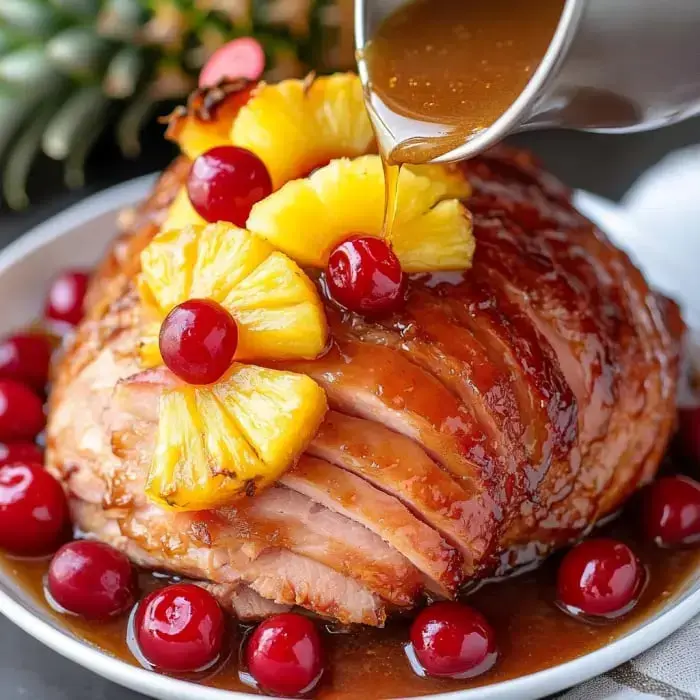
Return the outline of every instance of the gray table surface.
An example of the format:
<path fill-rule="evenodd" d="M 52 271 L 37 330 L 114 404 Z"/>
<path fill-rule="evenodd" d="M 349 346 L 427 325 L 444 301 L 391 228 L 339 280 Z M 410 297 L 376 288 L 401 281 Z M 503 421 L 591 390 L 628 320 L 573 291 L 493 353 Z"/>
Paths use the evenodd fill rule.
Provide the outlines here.
<path fill-rule="evenodd" d="M 623 136 L 609 136 L 560 132 L 543 132 L 520 135 L 514 139 L 515 143 L 532 148 L 543 160 L 549 169 L 573 187 L 582 188 L 615 200 L 619 199 L 639 175 L 669 152 L 687 145 L 700 143 L 700 118 L 656 132 Z M 37 642 L 3 618 L 0 618 L 0 700 L 136 700 L 144 696 L 120 688 L 66 660 Z M 160 169 L 171 155 L 155 133 L 146 136 L 150 142 L 143 159 L 135 163 L 120 163 L 111 144 L 100 145 L 100 151 L 89 170 L 90 187 L 78 192 L 66 193 L 56 185 L 57 171 L 49 166 L 40 168 L 41 174 L 33 184 L 33 205 L 28 211 L 20 214 L 0 210 L 0 247 L 5 245 L 42 220 L 90 193 L 145 172 Z"/>

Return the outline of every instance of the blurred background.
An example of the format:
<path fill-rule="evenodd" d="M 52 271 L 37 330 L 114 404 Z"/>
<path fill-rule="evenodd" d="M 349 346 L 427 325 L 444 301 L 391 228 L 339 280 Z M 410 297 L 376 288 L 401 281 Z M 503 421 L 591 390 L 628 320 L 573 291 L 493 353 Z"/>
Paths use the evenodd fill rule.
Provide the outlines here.
<path fill-rule="evenodd" d="M 91 194 L 139 175 L 160 170 L 176 155 L 175 146 L 163 139 L 164 126 L 159 121 L 195 87 L 200 66 L 218 47 L 239 36 L 254 35 L 264 50 L 268 75 L 273 79 L 303 73 L 313 67 L 321 71 L 352 67 L 352 0 L 0 0 L 0 248 L 67 206 Z M 675 151 L 700 144 L 699 117 L 660 131 L 620 136 L 559 132 L 520 133 L 511 142 L 534 150 L 550 170 L 568 184 L 619 201 L 644 172 Z M 0 697 L 4 700 L 129 700 L 139 697 L 67 662 L 2 618 L 0 622 Z M 686 152 L 700 178 L 700 149 Z M 700 214 L 689 229 L 700 239 Z"/>
<path fill-rule="evenodd" d="M 265 55 L 266 76 L 274 80 L 315 69 L 321 72 L 353 67 L 353 0 L 0 0 L 0 245 L 4 245 L 25 230 L 84 196 L 135 176 L 162 169 L 175 155 L 175 147 L 162 138 L 164 127 L 158 121 L 195 88 L 200 68 L 216 50 L 238 36 L 254 36 Z M 654 133 L 617 136 L 564 133 L 519 134 L 513 141 L 537 151 L 545 164 L 568 184 L 618 200 L 639 175 L 671 151 L 700 142 L 700 118 Z"/>
<path fill-rule="evenodd" d="M 216 50 L 237 37 L 253 35 L 264 52 L 266 76 L 274 80 L 315 70 L 322 72 L 353 67 L 352 0 L 0 0 L 0 245 L 4 245 L 35 224 L 89 194 L 135 176 L 162 169 L 175 155 L 175 147 L 163 139 L 164 126 L 158 122 L 196 87 L 199 70 Z M 582 188 L 618 201 L 641 174 L 673 150 L 700 142 L 700 118 L 652 133 L 617 136 L 548 132 L 521 134 L 512 140 L 537 152 L 548 168 L 573 187 Z"/>

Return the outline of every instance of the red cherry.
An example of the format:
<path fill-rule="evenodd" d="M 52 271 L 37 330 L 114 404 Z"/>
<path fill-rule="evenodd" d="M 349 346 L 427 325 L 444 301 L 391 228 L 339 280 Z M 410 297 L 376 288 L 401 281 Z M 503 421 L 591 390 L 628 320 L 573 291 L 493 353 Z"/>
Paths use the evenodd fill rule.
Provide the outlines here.
<path fill-rule="evenodd" d="M 197 157 L 191 167 L 187 182 L 188 195 L 195 210 L 208 222 L 226 221 L 244 228 L 250 212 L 254 204 L 268 196 L 272 191 L 272 182 L 268 171 L 263 162 L 253 153 L 245 149 L 234 146 L 218 146 Z"/>
<path fill-rule="evenodd" d="M 39 397 L 24 385 L 12 380 L 0 380 L 0 441 L 8 442 L 33 440 L 44 428 L 46 420 L 42 402 Z"/>
<path fill-rule="evenodd" d="M 401 268 L 400 262 L 387 243 L 378 238 L 367 236 L 355 235 L 342 242 L 331 252 L 328 263 L 326 277 L 327 284 L 332 297 L 343 306 L 352 311 L 367 314 L 387 313 L 398 310 L 405 302 L 406 280 Z"/>
<path fill-rule="evenodd" d="M 0 443 L 0 466 L 7 464 L 18 462 L 29 462 L 42 464 L 44 460 L 43 452 L 39 446 L 33 443 L 14 443 L 8 444 Z"/>
<path fill-rule="evenodd" d="M 101 619 L 120 614 L 132 606 L 134 598 L 134 577 L 130 561 L 125 555 L 106 544 L 94 541 L 75 541 L 64 545 L 54 556 L 48 572 L 48 592 L 55 602 L 67 611 L 92 619 Z"/>
<path fill-rule="evenodd" d="M 254 631 L 247 643 L 245 651 L 245 659 L 249 672 L 264 691 L 278 695 L 293 697 L 307 693 L 317 685 L 324 671 L 324 659 L 321 640 L 317 627 L 309 618 L 293 613 L 283 613 L 269 618 L 260 624 Z"/>
<path fill-rule="evenodd" d="M 48 378 L 49 366 L 52 350 L 49 339 L 45 335 L 28 333 L 26 334 L 17 334 L 7 338 L 0 343 L 0 378 L 7 378 L 16 380 L 27 384 L 37 391 L 42 392 L 45 388 Z"/>
<path fill-rule="evenodd" d="M 635 604 L 642 590 L 645 576 L 642 565 L 629 547 L 623 543 L 612 539 L 600 538 L 585 541 L 577 545 L 566 554 L 559 567 L 557 582 L 558 603 L 569 612 L 611 618 L 617 617 L 629 611 Z"/>
<path fill-rule="evenodd" d="M 14 554 L 28 556 L 47 554 L 52 551 L 69 536 L 69 519 L 67 503 L 63 489 L 57 480 L 39 464 L 31 463 L 17 463 L 0 467 L 0 547 Z"/>
<path fill-rule="evenodd" d="M 246 78 L 250 80 L 258 80 L 264 71 L 265 63 L 265 56 L 263 48 L 258 41 L 251 37 L 240 37 L 230 41 L 216 50 L 208 60 L 200 72 L 199 83 L 199 88 L 212 87 L 227 79 Z"/>
<path fill-rule="evenodd" d="M 185 673 L 204 669 L 216 661 L 222 649 L 225 627 L 224 615 L 215 598 L 204 589 L 193 584 L 175 584 L 153 592 L 140 603 L 135 620 L 135 633 L 138 646 L 145 659 L 154 666 L 164 671 Z"/>
<path fill-rule="evenodd" d="M 190 384 L 209 384 L 218 380 L 231 366 L 238 342 L 238 330 L 233 317 L 219 304 L 209 300 L 193 299 L 176 306 L 168 315 L 162 324 L 159 341 L 160 352 L 165 363 L 173 373 Z"/>
<path fill-rule="evenodd" d="M 647 536 L 661 546 L 673 546 L 692 545 L 700 543 L 700 483 L 686 476 L 661 477 L 645 489 L 643 501 L 644 523 Z"/>
<path fill-rule="evenodd" d="M 494 631 L 484 617 L 477 611 L 467 605 L 451 602 L 440 602 L 432 605 L 421 611 L 413 622 L 410 632 L 410 644 L 407 650 L 409 657 L 415 656 L 415 660 L 419 665 L 416 669 L 420 674 L 461 679 L 474 677 L 488 671 L 497 660 L 497 651 Z"/>
<path fill-rule="evenodd" d="M 46 303 L 45 316 L 49 319 L 66 323 L 73 326 L 78 324 L 83 316 L 83 302 L 88 287 L 89 277 L 86 273 L 79 271 L 66 271 L 55 279 L 50 289 Z"/>

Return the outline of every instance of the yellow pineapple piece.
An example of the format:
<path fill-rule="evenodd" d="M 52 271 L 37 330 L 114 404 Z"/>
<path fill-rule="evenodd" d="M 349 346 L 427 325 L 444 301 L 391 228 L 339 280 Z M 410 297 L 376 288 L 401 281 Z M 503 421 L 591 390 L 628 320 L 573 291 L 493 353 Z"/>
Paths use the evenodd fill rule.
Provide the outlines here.
<path fill-rule="evenodd" d="M 407 165 L 403 166 L 403 170 L 408 170 L 416 175 L 430 178 L 433 181 L 439 181 L 446 187 L 443 198 L 464 200 L 471 196 L 472 192 L 472 188 L 469 182 L 457 165 L 453 164 L 429 164 L 427 165 Z"/>
<path fill-rule="evenodd" d="M 143 307 L 141 358 L 144 365 L 150 367 L 162 363 L 158 347 L 158 334 L 161 322 L 174 306 L 193 298 L 207 298 L 219 303 L 230 312 L 236 321 L 239 335 L 235 360 L 316 358 L 326 347 L 328 335 L 325 313 L 316 288 L 294 261 L 254 234 L 226 223 L 217 223 L 202 227 L 190 226 L 180 230 L 165 230 L 158 234 L 141 254 L 142 270 L 137 284 Z"/>
<path fill-rule="evenodd" d="M 194 225 L 206 225 L 207 222 L 196 212 L 191 203 L 185 186 L 182 186 L 170 206 L 165 220 L 160 229 L 164 231 L 175 229 L 181 229 L 187 226 Z"/>
<path fill-rule="evenodd" d="M 351 160 L 345 159 L 336 160 L 307 178 L 291 181 L 252 208 L 247 227 L 304 266 L 324 267 L 330 252 L 339 242 L 356 233 L 382 237 L 385 193 L 382 165 L 378 156 L 368 155 Z M 465 269 L 470 267 L 475 247 L 471 218 L 462 204 L 452 196 L 469 192 L 469 187 L 455 171 L 446 170 L 441 166 L 422 166 L 402 169 L 398 186 L 397 213 L 391 233 L 390 242 L 406 272 Z"/>
<path fill-rule="evenodd" d="M 327 409 L 325 392 L 308 376 L 235 363 L 222 380 L 209 387 L 180 386 L 166 390 L 161 397 L 155 453 L 147 480 L 146 493 L 150 499 L 170 509 L 186 511 L 210 509 L 223 506 L 273 483 L 295 463 L 317 431 Z"/>
<path fill-rule="evenodd" d="M 244 80 L 234 80 L 215 87 L 201 88 L 194 91 L 190 97 L 186 107 L 178 107 L 167 119 L 168 125 L 165 137 L 177 143 L 183 153 L 193 160 L 203 153 L 217 146 L 230 144 L 230 133 L 233 121 L 241 108 L 249 99 L 251 86 Z"/>
<path fill-rule="evenodd" d="M 365 107 L 361 83 L 356 75 L 348 73 L 307 80 L 286 80 L 274 85 L 260 84 L 254 91 L 252 97 L 235 118 L 231 132 L 231 143 L 254 152 L 265 164 L 272 178 L 273 186 L 276 190 L 289 180 L 307 175 L 316 168 L 325 165 L 334 158 L 353 157 L 376 151 L 375 139 Z"/>

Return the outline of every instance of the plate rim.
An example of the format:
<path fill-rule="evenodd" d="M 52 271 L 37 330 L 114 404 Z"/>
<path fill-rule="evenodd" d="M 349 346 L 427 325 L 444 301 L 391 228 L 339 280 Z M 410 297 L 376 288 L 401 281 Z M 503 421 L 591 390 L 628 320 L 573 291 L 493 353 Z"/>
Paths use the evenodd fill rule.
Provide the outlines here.
<path fill-rule="evenodd" d="M 427 696 L 436 700 L 530 700 L 562 691 L 604 673 L 644 652 L 674 632 L 700 612 L 700 589 L 683 593 L 669 609 L 660 612 L 609 645 L 562 664 L 517 678 L 471 689 L 465 689 Z M 117 684 L 153 697 L 186 700 L 259 700 L 259 695 L 204 686 L 152 672 L 121 660 L 92 644 L 74 637 L 57 622 L 55 626 L 37 616 L 19 600 L 0 589 L 0 612 L 31 636 L 69 660 Z M 0 251 L 0 275 L 4 274 L 26 256 L 37 251 L 93 219 L 119 208 L 138 204 L 148 193 L 159 174 L 148 174 L 106 189 L 77 202 L 33 228 Z M 606 219 L 614 225 L 630 227 L 618 205 L 596 195 L 578 191 L 574 201 L 584 214 L 599 224 Z M 3 567 L 0 576 L 8 580 L 12 575 Z"/>

